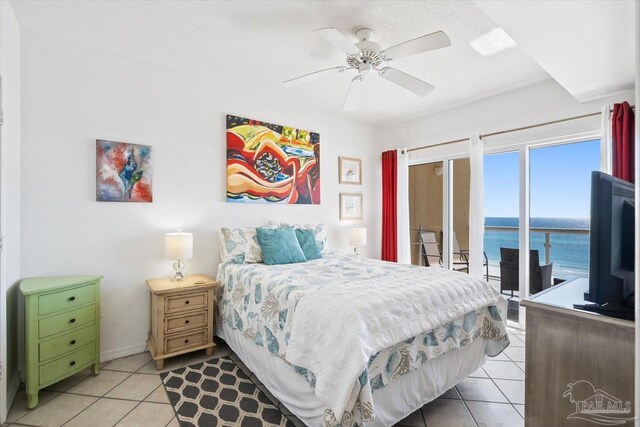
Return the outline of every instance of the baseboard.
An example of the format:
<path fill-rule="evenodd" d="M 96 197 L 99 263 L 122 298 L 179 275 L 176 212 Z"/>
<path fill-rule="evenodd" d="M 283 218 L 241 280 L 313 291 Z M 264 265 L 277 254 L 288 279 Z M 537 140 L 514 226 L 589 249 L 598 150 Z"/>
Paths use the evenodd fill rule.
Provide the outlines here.
<path fill-rule="evenodd" d="M 146 348 L 146 342 L 142 342 L 140 343 L 131 345 L 101 352 L 100 359 L 101 363 L 113 360 L 119 358 L 143 352 Z"/>

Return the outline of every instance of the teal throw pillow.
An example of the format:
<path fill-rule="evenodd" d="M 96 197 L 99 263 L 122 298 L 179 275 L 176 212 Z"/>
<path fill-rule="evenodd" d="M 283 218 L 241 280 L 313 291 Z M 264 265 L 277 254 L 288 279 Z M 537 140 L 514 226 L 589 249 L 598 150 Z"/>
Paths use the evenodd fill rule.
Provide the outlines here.
<path fill-rule="evenodd" d="M 316 240 L 315 234 L 313 230 L 300 229 L 296 229 L 295 232 L 299 243 L 301 247 L 307 261 L 322 258 L 322 256 Z"/>
<path fill-rule="evenodd" d="M 291 228 L 283 229 L 275 229 L 263 227 L 258 227 L 256 231 L 264 259 L 264 263 L 268 265 L 285 264 L 304 262 L 307 260 L 298 240 L 296 236 L 295 229 Z"/>

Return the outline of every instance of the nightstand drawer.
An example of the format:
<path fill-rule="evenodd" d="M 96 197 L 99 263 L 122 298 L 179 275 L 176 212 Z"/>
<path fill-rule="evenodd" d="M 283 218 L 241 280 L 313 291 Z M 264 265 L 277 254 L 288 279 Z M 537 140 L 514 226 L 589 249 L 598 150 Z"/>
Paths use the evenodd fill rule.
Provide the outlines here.
<path fill-rule="evenodd" d="M 189 348 L 203 345 L 208 342 L 208 329 L 204 329 L 194 332 L 187 333 L 173 337 L 166 337 L 164 343 L 164 352 L 169 353 L 178 352 Z"/>
<path fill-rule="evenodd" d="M 60 311 L 77 307 L 95 301 L 97 288 L 96 283 L 73 289 L 50 294 L 44 295 L 38 297 L 38 311 L 39 315 L 44 315 Z"/>
<path fill-rule="evenodd" d="M 165 302 L 165 312 L 166 314 L 189 310 L 193 310 L 207 307 L 207 297 L 208 293 L 206 292 L 196 292 L 187 294 L 183 294 L 175 296 L 166 297 Z"/>
<path fill-rule="evenodd" d="M 206 309 L 201 311 L 180 315 L 178 316 L 166 317 L 165 321 L 164 330 L 165 334 L 169 334 L 186 330 L 199 329 L 207 326 L 208 320 L 208 312 Z"/>
<path fill-rule="evenodd" d="M 39 370 L 40 378 L 39 380 L 40 384 L 45 384 L 51 381 L 64 376 L 77 369 L 94 361 L 96 354 L 96 347 L 92 343 L 71 354 L 55 361 L 40 366 Z"/>
<path fill-rule="evenodd" d="M 44 361 L 80 348 L 95 340 L 96 332 L 95 325 L 92 325 L 67 334 L 63 336 L 46 341 L 41 342 L 39 346 L 39 360 Z"/>
<path fill-rule="evenodd" d="M 94 303 L 92 305 L 66 313 L 41 319 L 39 319 L 38 324 L 39 337 L 42 338 L 62 332 L 68 331 L 90 323 L 95 322 L 96 316 L 96 309 Z"/>

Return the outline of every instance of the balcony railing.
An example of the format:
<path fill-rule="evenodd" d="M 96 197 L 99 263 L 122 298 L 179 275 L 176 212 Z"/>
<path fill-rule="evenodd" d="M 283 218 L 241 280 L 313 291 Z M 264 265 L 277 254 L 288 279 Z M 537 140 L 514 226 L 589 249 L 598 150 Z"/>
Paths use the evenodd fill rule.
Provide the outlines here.
<path fill-rule="evenodd" d="M 544 233 L 545 237 L 544 247 L 545 249 L 545 264 L 551 263 L 551 251 L 552 245 L 551 234 L 558 234 L 588 235 L 591 231 L 587 229 L 565 228 L 552 228 L 530 227 L 530 232 L 535 233 Z M 500 231 L 517 233 L 519 231 L 519 227 L 489 226 L 485 226 L 485 231 Z M 424 231 L 424 228 L 421 227 L 417 229 L 410 229 L 411 233 L 411 245 L 421 245 L 419 234 L 420 231 Z M 422 248 L 420 248 L 420 266 L 423 262 L 422 257 Z"/>
<path fill-rule="evenodd" d="M 545 251 L 545 264 L 551 263 L 551 234 L 569 234 L 588 235 L 591 231 L 587 229 L 563 228 L 552 228 L 530 227 L 530 232 L 535 233 L 544 233 L 545 237 L 545 241 L 544 245 Z M 520 228 L 516 227 L 487 226 L 486 226 L 485 227 L 485 231 L 495 231 L 518 232 Z"/>

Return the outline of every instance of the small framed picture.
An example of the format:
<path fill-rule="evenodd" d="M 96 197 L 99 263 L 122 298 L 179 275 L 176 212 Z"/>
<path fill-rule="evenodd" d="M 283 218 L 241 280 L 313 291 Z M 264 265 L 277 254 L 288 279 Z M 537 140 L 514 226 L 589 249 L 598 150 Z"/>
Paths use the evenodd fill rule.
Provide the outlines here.
<path fill-rule="evenodd" d="M 363 193 L 340 193 L 340 220 L 363 220 Z"/>
<path fill-rule="evenodd" d="M 351 184 L 362 185 L 362 173 L 361 175 L 362 159 L 343 157 L 339 157 L 339 184 Z"/>

